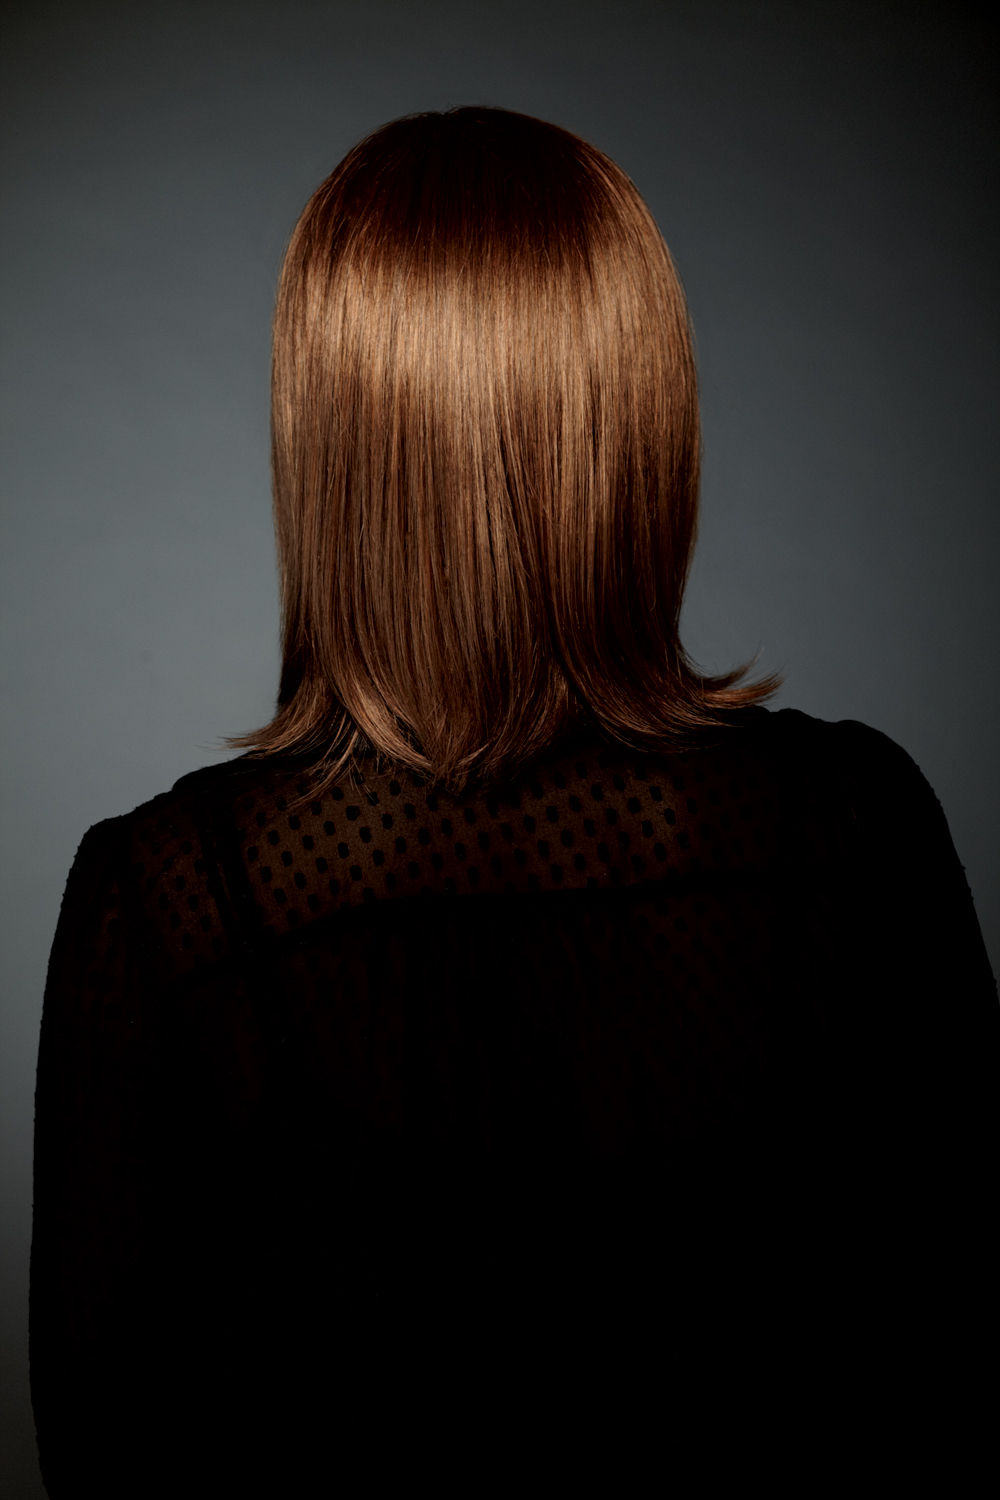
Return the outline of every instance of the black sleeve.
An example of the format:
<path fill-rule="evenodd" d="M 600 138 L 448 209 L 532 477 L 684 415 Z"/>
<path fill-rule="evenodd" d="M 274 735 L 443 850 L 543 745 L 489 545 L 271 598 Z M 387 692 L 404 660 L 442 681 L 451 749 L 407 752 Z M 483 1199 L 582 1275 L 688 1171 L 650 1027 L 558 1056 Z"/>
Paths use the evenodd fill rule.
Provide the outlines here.
<path fill-rule="evenodd" d="M 996 988 L 964 869 L 958 858 L 941 805 L 923 774 L 908 754 L 884 734 L 852 720 L 834 725 L 836 752 L 855 821 L 855 836 L 863 845 L 868 884 L 879 922 L 892 950 L 888 956 L 916 992 L 935 997 L 939 1025 L 967 1038 L 966 1051 L 980 1044 L 995 1045 L 1000 1036 Z"/>
<path fill-rule="evenodd" d="M 42 1472 L 50 1496 L 76 1495 L 89 1468 L 88 1450 L 100 1451 L 94 1420 L 110 1370 L 120 1364 L 120 1351 L 114 1347 L 120 1319 L 108 1316 L 109 1307 L 121 1305 L 122 1282 L 129 1272 L 130 1184 L 136 1176 L 130 1159 L 130 1098 L 141 1031 L 135 987 L 130 981 L 131 958 L 123 933 L 128 883 L 122 832 L 124 820 L 110 820 L 91 829 L 82 842 L 67 883 L 49 965 L 42 1020 L 36 1090 L 34 1205 L 30 1298 L 30 1354 L 32 1394 Z"/>
<path fill-rule="evenodd" d="M 845 942 L 855 952 L 853 994 L 845 995 L 847 1063 L 865 1073 L 872 1108 L 882 1116 L 877 1133 L 884 1159 L 872 1163 L 874 1190 L 889 1192 L 898 1183 L 912 1209 L 945 1218 L 971 1247 L 985 1224 L 989 1180 L 996 1167 L 1000 1089 L 1000 1013 L 996 988 L 963 867 L 958 859 L 942 808 L 928 782 L 909 755 L 886 736 L 860 723 L 845 721 L 833 726 L 832 747 L 853 823 L 848 841 L 850 890 L 845 893 Z"/>
<path fill-rule="evenodd" d="M 998 1248 L 993 1206 L 999 1146 L 1000 1006 L 968 885 L 938 799 L 911 757 L 884 735 L 855 721 L 826 724 L 788 710 L 774 716 L 784 727 L 802 797 L 817 809 L 823 835 L 813 867 L 822 903 L 803 1001 L 818 996 L 816 1060 L 797 1104 L 790 1157 L 762 1244 L 796 1244 L 795 1260 L 771 1256 L 760 1281 L 774 1290 L 774 1327 L 796 1352 L 787 1367 L 807 1369 L 832 1410 L 849 1413 L 873 1452 L 925 1452 L 959 1417 L 961 1440 L 947 1447 L 948 1458 L 986 1427 L 981 1367 L 989 1361 L 991 1329 L 983 1311 L 992 1304 Z M 815 905 L 811 879 L 803 880 L 798 912 Z M 772 1266 L 781 1266 L 784 1285 L 776 1288 Z"/>

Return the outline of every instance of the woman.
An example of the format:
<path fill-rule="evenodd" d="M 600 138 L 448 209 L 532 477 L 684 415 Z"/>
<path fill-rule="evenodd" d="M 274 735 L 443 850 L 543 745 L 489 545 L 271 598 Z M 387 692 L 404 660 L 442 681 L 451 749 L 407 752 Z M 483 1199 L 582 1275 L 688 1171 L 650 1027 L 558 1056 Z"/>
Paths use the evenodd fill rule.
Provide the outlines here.
<path fill-rule="evenodd" d="M 395 121 L 356 147 L 308 203 L 284 261 L 273 336 L 273 477 L 284 608 L 284 662 L 276 715 L 233 762 L 186 776 L 166 795 L 88 832 L 70 876 L 51 960 L 39 1060 L 32 1298 L 32 1391 L 49 1495 L 304 1493 L 405 1460 L 393 1441 L 415 1413 L 437 1468 L 456 1443 L 434 1414 L 507 1365 L 518 1338 L 532 1350 L 518 1381 L 545 1404 L 532 1366 L 557 1347 L 561 1371 L 664 1317 L 664 1266 L 696 1266 L 738 1231 L 744 1277 L 755 1234 L 799 1245 L 797 1287 L 808 1278 L 818 1214 L 845 1267 L 863 1228 L 869 1276 L 924 1194 L 973 1232 L 965 1189 L 985 1135 L 997 1025 L 995 990 L 964 877 L 935 797 L 909 756 L 874 730 L 760 707 L 776 684 L 701 676 L 684 655 L 677 628 L 696 520 L 699 426 L 690 330 L 682 291 L 663 240 L 633 184 L 599 151 L 553 126 L 501 110 L 465 109 Z"/>

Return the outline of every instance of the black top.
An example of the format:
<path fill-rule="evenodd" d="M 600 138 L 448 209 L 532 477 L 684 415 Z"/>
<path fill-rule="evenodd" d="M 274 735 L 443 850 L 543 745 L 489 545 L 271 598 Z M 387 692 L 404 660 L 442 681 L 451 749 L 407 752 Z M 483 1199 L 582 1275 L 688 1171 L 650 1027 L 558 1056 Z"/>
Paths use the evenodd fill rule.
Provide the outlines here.
<path fill-rule="evenodd" d="M 540 1407 L 557 1349 L 560 1388 L 609 1380 L 608 1341 L 632 1348 L 725 1263 L 713 1297 L 735 1317 L 769 1292 L 771 1328 L 849 1322 L 857 1288 L 895 1265 L 879 1296 L 905 1300 L 899 1258 L 945 1214 L 961 1255 L 974 1237 L 994 1099 L 1000 1011 L 968 888 L 935 796 L 909 756 L 876 730 L 753 709 L 702 749 L 646 756 L 590 738 L 563 743 L 512 783 L 456 798 L 403 774 L 344 783 L 295 814 L 303 766 L 245 758 L 183 777 L 171 792 L 88 831 L 69 877 L 49 969 L 39 1055 L 31 1322 L 32 1387 L 43 1473 L 50 1495 L 330 1494 L 330 1476 L 387 1471 L 406 1431 L 420 1431 L 438 1486 L 466 1493 L 455 1434 L 511 1418 L 501 1372 L 517 1364 L 518 1419 Z M 924 1289 L 921 1338 L 934 1318 Z"/>

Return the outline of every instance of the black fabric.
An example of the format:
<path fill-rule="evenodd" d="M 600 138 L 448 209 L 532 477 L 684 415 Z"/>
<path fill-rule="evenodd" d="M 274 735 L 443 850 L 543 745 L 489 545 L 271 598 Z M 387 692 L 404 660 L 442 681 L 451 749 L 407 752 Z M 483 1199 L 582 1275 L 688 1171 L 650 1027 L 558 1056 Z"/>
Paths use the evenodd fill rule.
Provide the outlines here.
<path fill-rule="evenodd" d="M 302 807 L 304 767 L 244 759 L 184 777 L 171 792 L 86 834 L 69 879 L 50 965 L 39 1058 L 31 1306 L 32 1387 L 43 1474 L 50 1495 L 374 1494 L 404 1478 L 475 1494 L 518 1445 L 568 1444 L 583 1463 L 619 1397 L 635 1423 L 663 1388 L 665 1349 L 689 1349 L 688 1383 L 721 1337 L 731 1364 L 745 1329 L 796 1364 L 810 1347 L 860 1337 L 906 1361 L 954 1336 L 958 1305 L 924 1294 L 919 1327 L 908 1323 L 909 1297 L 946 1225 L 952 1254 L 972 1266 L 986 1236 L 985 1177 L 992 1170 L 1000 1012 L 967 885 L 934 794 L 905 752 L 868 727 L 753 709 L 707 746 L 653 757 L 584 737 L 557 747 L 513 783 L 452 797 L 409 776 L 371 775 Z"/>

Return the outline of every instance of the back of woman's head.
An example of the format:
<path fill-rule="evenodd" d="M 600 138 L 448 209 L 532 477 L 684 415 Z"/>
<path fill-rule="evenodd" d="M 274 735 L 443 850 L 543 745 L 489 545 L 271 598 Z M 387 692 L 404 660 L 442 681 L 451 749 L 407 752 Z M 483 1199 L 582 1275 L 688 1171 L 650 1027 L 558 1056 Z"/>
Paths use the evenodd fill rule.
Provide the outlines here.
<path fill-rule="evenodd" d="M 764 695 L 768 687 L 741 688 L 694 673 L 678 641 L 678 619 L 695 526 L 700 443 L 695 372 L 685 299 L 665 243 L 634 185 L 603 153 L 553 125 L 501 110 L 468 108 L 396 120 L 357 145 L 311 198 L 295 230 L 282 271 L 275 318 L 273 376 L 273 480 L 284 606 L 284 663 L 277 716 L 263 732 L 235 741 L 267 753 L 298 751 L 316 755 L 324 781 L 365 750 L 451 784 L 510 772 L 579 721 L 640 747 L 659 745 L 725 718 L 725 710 Z"/>

